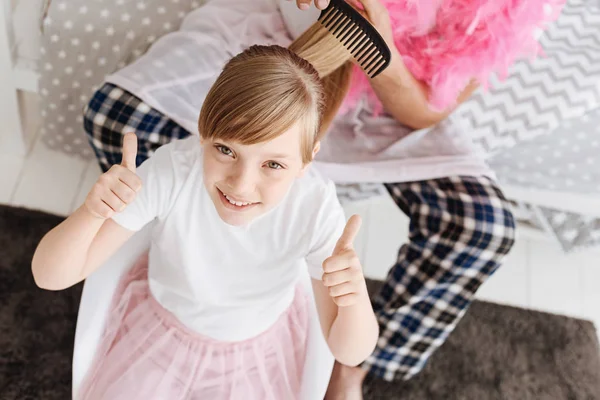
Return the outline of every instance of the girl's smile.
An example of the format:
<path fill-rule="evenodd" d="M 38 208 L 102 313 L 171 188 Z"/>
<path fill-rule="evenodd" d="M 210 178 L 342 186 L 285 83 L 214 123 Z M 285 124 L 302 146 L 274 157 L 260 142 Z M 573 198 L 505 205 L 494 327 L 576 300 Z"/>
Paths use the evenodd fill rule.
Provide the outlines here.
<path fill-rule="evenodd" d="M 254 202 L 242 201 L 235 198 L 227 194 L 226 194 L 217 187 L 217 190 L 220 196 L 221 201 L 225 208 L 238 212 L 245 211 L 256 206 L 260 204 L 260 202 Z"/>

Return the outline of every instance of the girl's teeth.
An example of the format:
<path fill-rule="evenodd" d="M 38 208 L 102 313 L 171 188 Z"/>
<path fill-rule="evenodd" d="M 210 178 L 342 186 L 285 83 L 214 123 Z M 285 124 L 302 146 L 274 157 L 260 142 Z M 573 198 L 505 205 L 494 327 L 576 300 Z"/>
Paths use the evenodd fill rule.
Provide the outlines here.
<path fill-rule="evenodd" d="M 226 195 L 225 194 L 226 199 L 232 204 L 238 206 L 243 206 L 248 205 L 253 203 L 247 203 L 237 202 L 231 199 Z"/>

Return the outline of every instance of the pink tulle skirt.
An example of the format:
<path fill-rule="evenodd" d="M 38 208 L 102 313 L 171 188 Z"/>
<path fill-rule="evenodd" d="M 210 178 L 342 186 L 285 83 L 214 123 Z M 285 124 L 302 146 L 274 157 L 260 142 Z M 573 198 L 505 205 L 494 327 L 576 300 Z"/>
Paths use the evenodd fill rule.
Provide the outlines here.
<path fill-rule="evenodd" d="M 234 400 L 292 400 L 298 397 L 305 356 L 308 327 L 308 300 L 303 290 L 298 286 L 293 303 L 271 328 L 256 337 L 240 342 L 221 342 L 203 336 L 187 328 L 150 295 L 147 279 L 147 258 L 143 258 L 123 279 L 117 291 L 107 326 L 94 363 L 83 384 L 78 398 L 89 400 L 109 399 L 114 400 L 181 400 L 185 399 Z"/>

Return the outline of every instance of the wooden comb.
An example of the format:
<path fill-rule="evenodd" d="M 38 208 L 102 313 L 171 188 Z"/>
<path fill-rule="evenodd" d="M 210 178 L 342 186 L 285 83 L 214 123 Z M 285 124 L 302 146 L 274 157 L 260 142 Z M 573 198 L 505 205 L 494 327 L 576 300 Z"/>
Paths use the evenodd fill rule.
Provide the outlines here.
<path fill-rule="evenodd" d="M 372 79 L 388 67 L 391 59 L 391 53 L 385 41 L 374 27 L 355 9 L 343 0 L 330 0 L 328 7 L 323 10 L 318 19 L 320 23 L 346 47 L 363 70 Z"/>

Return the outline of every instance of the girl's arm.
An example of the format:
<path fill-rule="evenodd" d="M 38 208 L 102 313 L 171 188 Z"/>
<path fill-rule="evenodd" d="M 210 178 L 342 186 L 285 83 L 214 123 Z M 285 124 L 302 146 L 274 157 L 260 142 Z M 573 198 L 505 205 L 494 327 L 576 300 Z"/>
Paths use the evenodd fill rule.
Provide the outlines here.
<path fill-rule="evenodd" d="M 101 176 L 88 195 L 83 205 L 64 221 L 45 235 L 37 246 L 32 262 L 32 272 L 36 283 L 39 287 L 50 290 L 62 290 L 83 280 L 97 268 L 125 242 L 134 233 L 122 227 L 110 219 L 115 213 L 123 210 L 135 197 L 141 186 L 141 180 L 135 173 L 135 159 L 137 151 L 137 139 L 135 134 L 127 134 L 124 139 L 122 164 L 114 166 L 107 172 Z"/>
<path fill-rule="evenodd" d="M 351 366 L 359 365 L 371 354 L 375 347 L 379 335 L 378 324 L 372 308 L 361 266 L 352 244 L 360 226 L 360 217 L 352 216 L 349 220 L 343 233 L 338 242 L 332 255 L 323 264 L 324 273 L 322 282 L 313 278 L 312 284 L 321 326 L 326 340 L 333 355 L 340 363 Z"/>
<path fill-rule="evenodd" d="M 101 219 L 92 215 L 83 205 L 64 221 L 45 235 L 38 245 L 34 254 L 32 262 L 32 271 L 35 282 L 41 288 L 49 290 L 63 290 L 83 280 L 98 268 L 109 257 L 129 239 L 134 232 L 127 230 L 110 219 Z"/>

